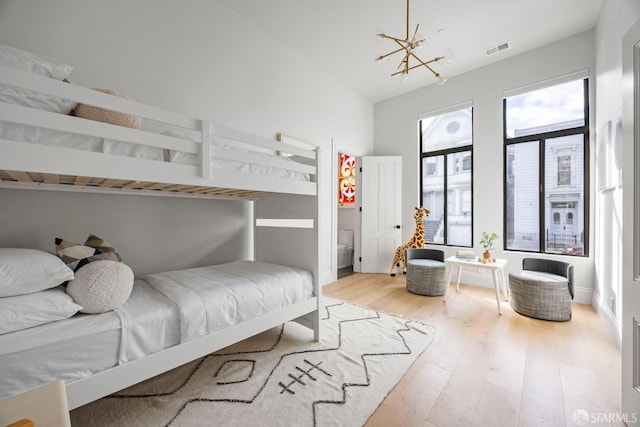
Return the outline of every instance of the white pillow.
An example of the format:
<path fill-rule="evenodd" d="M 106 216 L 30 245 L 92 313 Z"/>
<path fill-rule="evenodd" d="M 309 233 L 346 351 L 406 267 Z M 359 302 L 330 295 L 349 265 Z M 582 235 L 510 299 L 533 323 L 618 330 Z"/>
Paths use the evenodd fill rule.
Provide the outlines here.
<path fill-rule="evenodd" d="M 0 101 L 11 104 L 15 104 L 23 106 L 67 115 L 76 107 L 77 103 L 74 101 L 54 96 L 36 92 L 31 90 L 0 84 Z"/>
<path fill-rule="evenodd" d="M 49 77 L 58 80 L 63 80 L 67 78 L 73 69 L 72 66 L 47 59 L 26 51 L 0 44 L 0 65 L 15 68 L 42 76 Z M 14 87 L 9 85 L 0 84 L 0 101 L 53 112 L 68 114 L 74 109 L 77 103 L 74 101 L 40 93 L 27 89 Z"/>
<path fill-rule="evenodd" d="M 105 138 L 103 142 L 103 153 L 131 157 L 160 161 L 165 161 L 165 150 L 161 148 L 132 143 L 121 141 L 110 140 Z"/>
<path fill-rule="evenodd" d="M 16 68 L 35 74 L 53 78 L 59 80 L 63 80 L 67 78 L 73 69 L 72 66 L 50 60 L 29 52 L 16 48 L 0 44 L 0 65 Z"/>
<path fill-rule="evenodd" d="M 134 275 L 130 267 L 123 263 L 109 260 L 98 260 L 85 265 L 76 271 L 75 278 L 68 283 L 66 291 L 74 301 L 82 306 L 82 313 L 96 314 L 112 310 L 119 307 L 127 301 L 132 291 Z"/>
<path fill-rule="evenodd" d="M 72 270 L 57 256 L 46 252 L 33 249 L 0 248 L 0 297 L 5 297 L 32 293 L 52 288 L 72 279 L 74 275 Z"/>
<path fill-rule="evenodd" d="M 72 298 L 65 293 L 64 286 L 58 287 L 31 294 L 0 298 L 0 334 L 12 332 L 69 318 L 79 311 L 82 307 L 74 302 Z"/>

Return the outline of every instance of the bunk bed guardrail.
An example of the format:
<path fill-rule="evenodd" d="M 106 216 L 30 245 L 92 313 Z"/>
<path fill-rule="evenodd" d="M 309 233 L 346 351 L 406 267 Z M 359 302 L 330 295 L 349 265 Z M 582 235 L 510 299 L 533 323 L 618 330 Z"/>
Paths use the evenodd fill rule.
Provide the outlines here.
<path fill-rule="evenodd" d="M 311 195 L 317 195 L 317 148 L 307 149 L 183 115 L 135 101 L 0 65 L 0 83 L 46 96 L 62 98 L 112 111 L 134 115 L 142 118 L 142 128 L 135 129 L 9 103 L 0 102 L 0 128 L 19 125 L 101 140 L 103 144 L 103 151 L 92 151 L 78 145 L 18 140 L 0 131 L 0 182 L 3 186 L 26 185 L 41 187 L 57 186 L 74 187 L 84 190 L 107 190 L 121 192 L 143 192 L 150 194 L 231 197 L 258 199 L 272 192 Z M 106 141 L 113 141 L 121 147 L 125 143 L 125 150 L 105 152 Z M 146 149 L 162 155 L 132 156 L 132 152 L 145 153 Z M 288 157 L 277 156 L 279 152 L 291 153 Z"/>

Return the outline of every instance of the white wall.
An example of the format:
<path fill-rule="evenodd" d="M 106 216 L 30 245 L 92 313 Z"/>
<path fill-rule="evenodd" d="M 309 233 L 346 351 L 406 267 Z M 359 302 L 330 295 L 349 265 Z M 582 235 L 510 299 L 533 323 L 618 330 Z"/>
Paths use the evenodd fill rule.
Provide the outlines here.
<path fill-rule="evenodd" d="M 355 207 L 346 207 L 342 208 L 338 208 L 338 230 L 354 230 L 356 217 L 356 211 Z"/>
<path fill-rule="evenodd" d="M 0 247 L 34 248 L 54 253 L 56 237 L 82 244 L 90 234 L 95 234 L 105 239 L 114 246 L 123 258 L 124 262 L 132 268 L 136 277 L 140 277 L 148 273 L 215 264 L 237 260 L 252 259 L 253 253 L 247 248 L 246 241 L 251 238 L 251 215 L 253 207 L 251 202 L 142 196 L 130 196 L 110 194 L 74 193 L 53 191 L 0 189 Z M 225 227 L 217 226 L 222 219 Z"/>
<path fill-rule="evenodd" d="M 419 114 L 470 101 L 474 107 L 474 240 L 476 252 L 480 251 L 478 244 L 482 231 L 493 231 L 503 234 L 503 168 L 502 99 L 503 91 L 520 87 L 580 70 L 594 69 L 594 31 L 589 31 L 493 64 L 450 79 L 444 86 L 434 85 L 376 104 L 374 111 L 374 148 L 376 155 L 401 155 L 403 159 L 403 197 L 404 237 L 407 241 L 413 232 L 412 217 L 413 209 L 419 202 L 419 155 L 418 118 Z M 593 288 L 594 252 L 592 243 L 591 255 L 587 258 L 570 258 L 575 267 L 576 302 L 590 303 Z M 492 252 L 496 257 L 509 259 L 506 273 L 521 268 L 522 253 L 502 251 L 502 237 Z M 490 286 L 490 275 L 470 274 L 462 279 L 467 283 Z M 454 253 L 455 247 L 444 248 L 448 256 Z M 540 255 L 549 258 L 554 256 Z"/>
<path fill-rule="evenodd" d="M 190 115 L 209 118 L 214 122 L 270 137 L 282 132 L 321 146 L 322 175 L 320 191 L 322 213 L 320 219 L 320 269 L 326 282 L 331 276 L 330 244 L 332 175 L 331 140 L 336 138 L 371 152 L 373 144 L 373 106 L 369 101 L 299 56 L 215 0 L 196 0 L 185 2 L 165 0 L 108 1 L 90 0 L 40 0 L 0 1 L 0 42 L 50 57 L 75 66 L 69 80 L 84 86 L 113 89 L 134 99 Z M 58 207 L 57 211 L 64 213 L 68 207 Z"/>
<path fill-rule="evenodd" d="M 622 361 L 622 406 L 621 415 L 629 426 L 640 425 L 640 395 L 632 386 L 634 348 L 633 319 L 640 316 L 640 293 L 633 269 L 634 255 L 634 217 L 637 213 L 637 202 L 634 202 L 635 182 L 634 160 L 637 155 L 637 143 L 634 139 L 634 126 L 637 131 L 637 101 L 634 109 L 633 68 L 634 45 L 640 40 L 640 3 L 636 0 L 611 0 L 605 2 L 596 28 L 597 100 L 596 109 L 598 130 L 609 120 L 615 120 L 619 109 L 624 104 L 623 113 L 624 143 L 623 186 L 599 194 L 597 207 L 602 216 L 602 227 L 599 237 L 602 247 L 601 259 L 597 258 L 598 272 L 594 305 L 621 345 Z M 611 310 L 609 303 L 612 296 L 617 303 L 616 310 Z M 625 35 L 632 29 L 632 34 L 625 41 Z"/>
<path fill-rule="evenodd" d="M 622 207 L 623 190 L 621 185 L 596 192 L 596 226 L 597 230 L 596 279 L 593 305 L 610 328 L 617 341 L 620 342 L 622 310 L 622 255 L 623 227 L 624 223 Z M 622 81 L 622 38 L 632 25 L 640 16 L 640 3 L 632 0 L 617 0 L 605 2 L 596 30 L 596 123 L 594 127 L 597 131 L 601 131 L 609 120 L 615 126 L 617 115 L 623 104 Z M 597 177 L 600 170 L 596 170 Z M 631 218 L 626 223 L 630 224 Z"/>

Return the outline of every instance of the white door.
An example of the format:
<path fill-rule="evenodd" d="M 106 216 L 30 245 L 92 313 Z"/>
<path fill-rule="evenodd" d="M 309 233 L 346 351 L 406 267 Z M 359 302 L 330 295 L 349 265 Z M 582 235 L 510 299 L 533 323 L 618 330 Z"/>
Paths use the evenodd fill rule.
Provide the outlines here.
<path fill-rule="evenodd" d="M 622 413 L 628 426 L 640 425 L 640 255 L 640 206 L 638 200 L 640 193 L 640 184 L 633 175 L 640 166 L 640 153 L 637 148 L 640 143 L 640 130 L 634 129 L 634 125 L 640 123 L 640 106 L 637 101 L 640 97 L 640 21 L 624 36 L 623 49 L 623 91 L 624 97 L 623 110 L 623 135 L 622 140 L 624 145 L 623 174 L 623 224 L 624 229 L 623 250 L 622 325 Z"/>
<path fill-rule="evenodd" d="M 360 234 L 355 236 L 356 243 L 355 248 L 354 270 L 364 273 L 389 273 L 396 248 L 402 244 L 402 158 L 398 156 L 364 156 L 357 159 L 356 172 L 357 191 L 356 200 L 359 226 L 355 230 Z"/>

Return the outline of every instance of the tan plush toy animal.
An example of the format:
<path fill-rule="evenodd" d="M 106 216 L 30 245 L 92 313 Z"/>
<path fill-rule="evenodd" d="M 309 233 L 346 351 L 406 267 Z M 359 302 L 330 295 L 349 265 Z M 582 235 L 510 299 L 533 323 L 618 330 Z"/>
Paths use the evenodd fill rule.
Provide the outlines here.
<path fill-rule="evenodd" d="M 425 230 L 424 219 L 430 212 L 428 209 L 420 207 L 421 208 L 416 207 L 415 210 L 414 217 L 416 224 L 416 229 L 411 239 L 405 244 L 400 246 L 396 249 L 390 272 L 390 276 L 395 276 L 395 272 L 398 267 L 401 267 L 403 274 L 406 273 L 406 266 L 405 251 L 410 248 L 423 248 L 425 244 Z"/>

